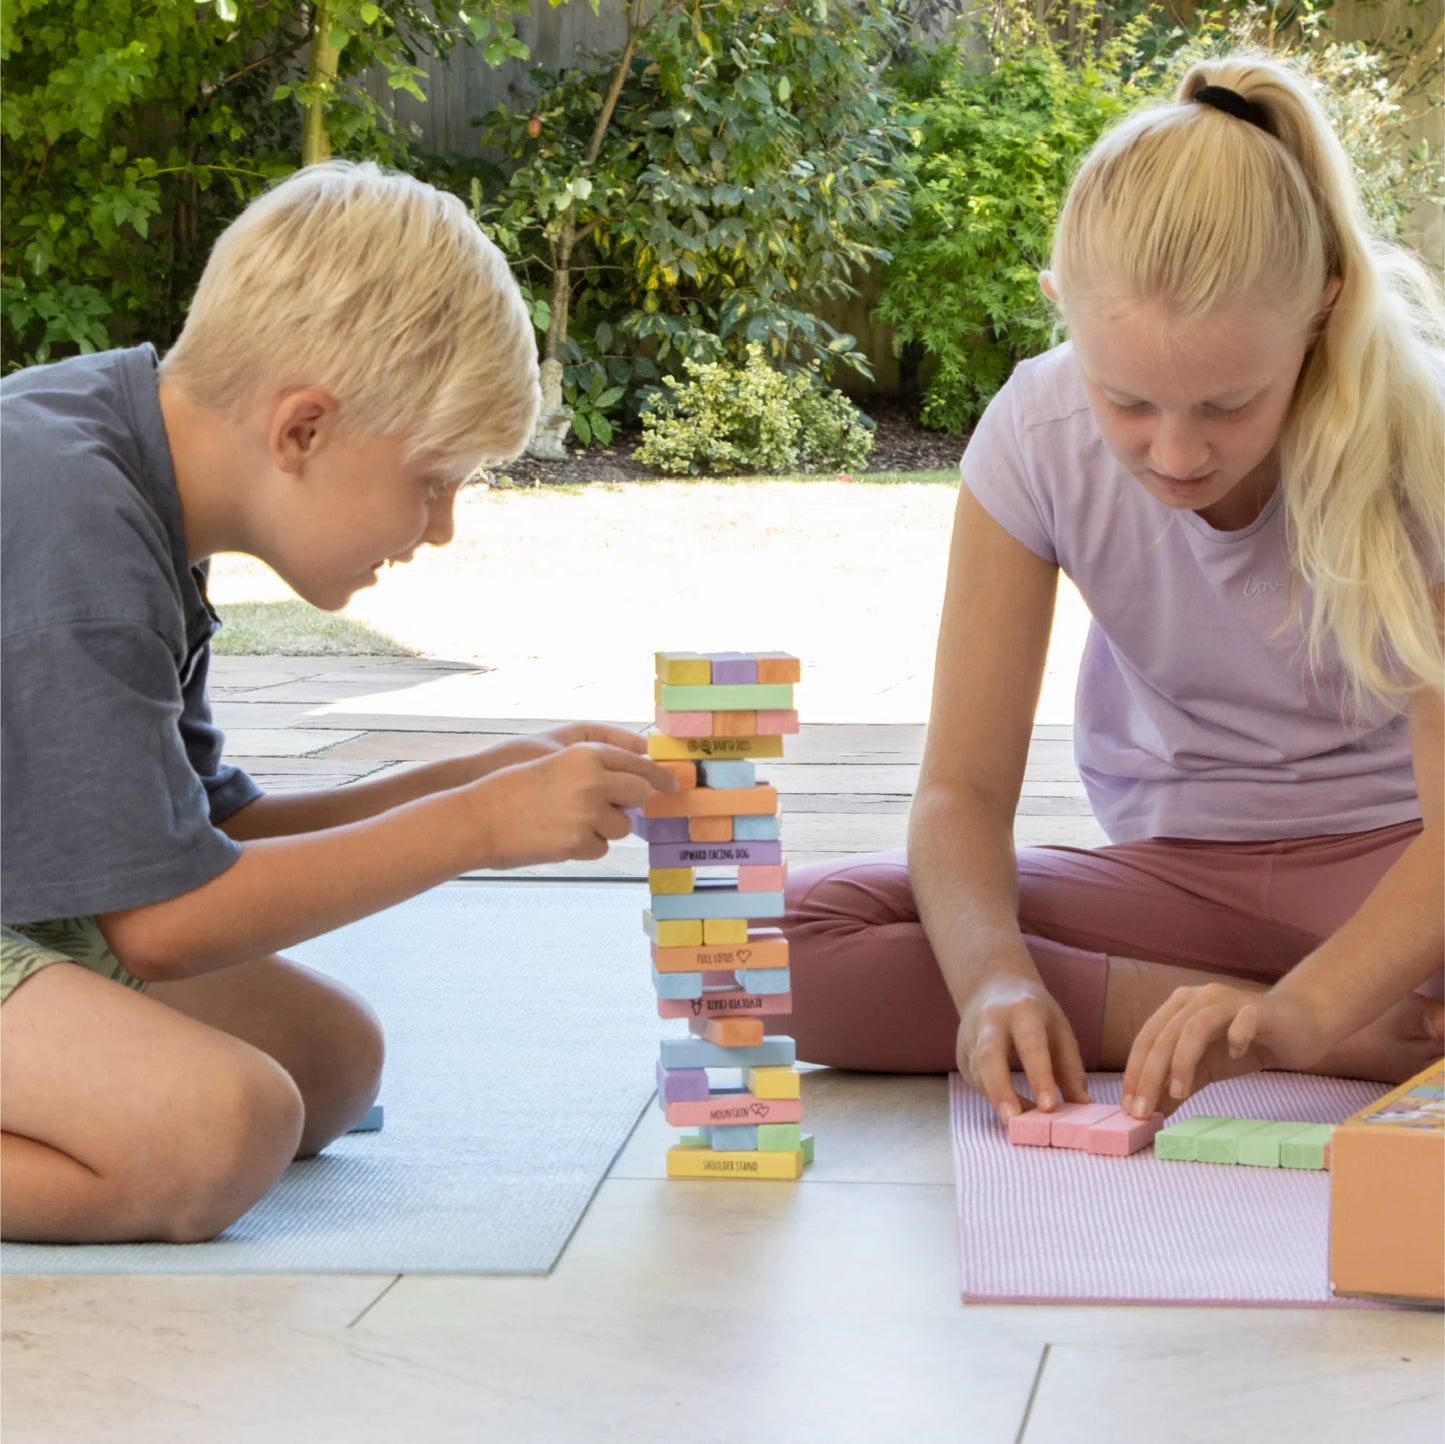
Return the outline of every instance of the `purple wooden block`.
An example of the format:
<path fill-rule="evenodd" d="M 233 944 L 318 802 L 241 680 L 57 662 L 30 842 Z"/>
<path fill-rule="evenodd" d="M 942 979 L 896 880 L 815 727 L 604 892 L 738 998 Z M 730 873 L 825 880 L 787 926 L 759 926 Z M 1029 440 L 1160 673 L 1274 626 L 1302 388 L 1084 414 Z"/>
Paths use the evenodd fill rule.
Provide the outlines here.
<path fill-rule="evenodd" d="M 737 652 L 706 653 L 712 664 L 711 676 L 713 685 L 726 685 L 733 684 L 756 685 L 758 680 L 758 665 L 755 655 Z"/>
<path fill-rule="evenodd" d="M 649 868 L 664 868 L 749 865 L 776 865 L 782 861 L 782 842 L 744 841 L 724 843 L 695 843 L 691 842 L 654 844 L 649 847 Z"/>
<path fill-rule="evenodd" d="M 652 844 L 669 844 L 686 843 L 689 839 L 689 819 L 685 817 L 675 818 L 646 818 L 637 813 L 632 815 L 633 833 Z"/>
<path fill-rule="evenodd" d="M 705 1068 L 691 1068 L 667 1069 L 659 1062 L 656 1066 L 657 1087 L 663 1102 L 696 1101 L 705 1101 L 709 1093 L 708 1075 Z"/>

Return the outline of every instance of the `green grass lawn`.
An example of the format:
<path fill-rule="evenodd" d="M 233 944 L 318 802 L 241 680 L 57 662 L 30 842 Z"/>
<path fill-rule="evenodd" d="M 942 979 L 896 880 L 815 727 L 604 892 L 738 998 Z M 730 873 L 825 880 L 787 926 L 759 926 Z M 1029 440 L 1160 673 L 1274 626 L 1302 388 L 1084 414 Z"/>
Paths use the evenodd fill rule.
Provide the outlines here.
<path fill-rule="evenodd" d="M 214 652 L 225 655 L 352 655 L 415 656 L 417 652 L 379 631 L 343 615 L 323 611 L 299 600 L 268 602 L 234 602 L 216 608 L 224 624 L 211 643 Z"/>

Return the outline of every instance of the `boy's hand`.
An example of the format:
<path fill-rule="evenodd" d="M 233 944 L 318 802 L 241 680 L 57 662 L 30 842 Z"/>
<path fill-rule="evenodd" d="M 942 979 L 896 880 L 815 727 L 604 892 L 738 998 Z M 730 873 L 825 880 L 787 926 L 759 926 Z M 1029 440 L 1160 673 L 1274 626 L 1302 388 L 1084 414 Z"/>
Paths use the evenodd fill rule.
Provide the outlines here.
<path fill-rule="evenodd" d="M 961 1010 L 956 1056 L 959 1070 L 992 1104 L 1005 1124 L 1024 1109 L 1024 1102 L 1012 1086 L 1010 1055 L 1016 1053 L 1037 1106 L 1050 1111 L 1060 1100 L 1084 1103 L 1090 1102 L 1077 1041 L 1064 1014 L 1040 980 L 1007 973 L 984 979 Z"/>
<path fill-rule="evenodd" d="M 1277 992 L 1246 990 L 1220 982 L 1179 989 L 1145 1022 L 1132 1047 L 1122 1083 L 1122 1106 L 1141 1119 L 1160 1107 L 1169 1112 L 1192 1093 L 1201 1066 L 1205 1074 L 1201 1084 L 1263 1068 L 1305 1069 L 1316 1064 L 1326 1051 L 1319 1020 L 1304 1003 Z"/>
<path fill-rule="evenodd" d="M 487 799 L 481 865 L 503 869 L 570 859 L 597 859 L 606 853 L 609 841 L 628 836 L 632 825 L 624 809 L 642 807 L 654 791 L 675 792 L 679 784 L 669 772 L 631 748 L 604 741 L 576 741 L 528 761 L 502 768 L 473 784 L 476 797 Z M 595 728 L 596 732 L 613 733 L 623 729 Z"/>

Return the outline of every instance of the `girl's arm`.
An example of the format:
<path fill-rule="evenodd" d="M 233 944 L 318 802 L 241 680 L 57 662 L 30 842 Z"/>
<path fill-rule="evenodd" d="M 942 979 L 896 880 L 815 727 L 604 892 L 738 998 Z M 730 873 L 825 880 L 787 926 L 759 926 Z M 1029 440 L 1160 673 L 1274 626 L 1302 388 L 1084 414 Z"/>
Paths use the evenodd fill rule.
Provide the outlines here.
<path fill-rule="evenodd" d="M 244 842 L 314 833 L 362 821 L 435 794 L 472 783 L 502 768 L 537 759 L 579 742 L 603 743 L 641 754 L 646 750 L 645 740 L 634 731 L 600 724 L 576 723 L 495 744 L 465 756 L 436 761 L 371 780 L 323 790 L 263 794 L 221 823 L 221 829 L 234 840 Z"/>
<path fill-rule="evenodd" d="M 1009 1054 L 1016 1049 L 1037 1102 L 1050 1108 L 1059 1096 L 1085 1100 L 1083 1069 L 1072 1032 L 1042 983 L 1022 939 L 1017 920 L 1018 892 L 1013 826 L 1045 664 L 1057 587 L 1057 567 L 1029 550 L 994 520 L 964 484 L 960 489 L 935 669 L 934 689 L 924 757 L 909 822 L 908 863 L 921 921 L 961 1017 L 957 1064 L 1006 1119 L 1022 1108 L 1010 1078 Z"/>
<path fill-rule="evenodd" d="M 1222 1038 L 1236 1060 L 1253 1046 L 1274 1066 L 1300 1070 L 1316 1065 L 1332 1047 L 1376 1019 L 1440 968 L 1445 952 L 1445 702 L 1439 692 L 1421 688 L 1410 702 L 1409 719 L 1413 764 L 1424 828 L 1383 876 L 1351 918 L 1264 994 L 1250 993 L 1221 984 L 1181 990 L 1140 1031 L 1126 1069 L 1122 1090 L 1136 1116 L 1147 1116 L 1166 1089 L 1175 1100 L 1188 1096 L 1199 1061 L 1210 1046 Z"/>

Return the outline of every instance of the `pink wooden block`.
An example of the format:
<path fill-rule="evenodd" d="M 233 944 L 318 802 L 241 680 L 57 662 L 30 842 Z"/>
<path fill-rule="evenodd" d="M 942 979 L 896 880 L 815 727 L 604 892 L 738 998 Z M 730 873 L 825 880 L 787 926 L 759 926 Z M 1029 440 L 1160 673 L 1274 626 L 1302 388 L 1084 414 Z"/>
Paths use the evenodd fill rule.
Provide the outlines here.
<path fill-rule="evenodd" d="M 787 871 L 786 861 L 775 865 L 753 864 L 739 865 L 737 872 L 739 892 L 781 892 L 786 887 Z"/>
<path fill-rule="evenodd" d="M 674 1127 L 715 1126 L 799 1122 L 802 1117 L 802 1099 L 762 1100 L 745 1090 L 736 1092 L 713 1092 L 706 1100 L 668 1103 L 664 1106 L 665 1120 Z"/>
<path fill-rule="evenodd" d="M 1036 1109 L 1031 1109 L 1010 1118 L 1007 1128 L 1009 1142 L 1013 1145 L 1046 1147 L 1050 1146 L 1051 1115 Z"/>
<path fill-rule="evenodd" d="M 794 708 L 784 710 L 759 710 L 756 714 L 757 735 L 776 735 L 793 734 L 798 732 L 798 713 Z"/>
<path fill-rule="evenodd" d="M 1104 1119 L 1121 1112 L 1115 1105 L 1099 1104 L 1061 1104 L 1053 1111 L 1050 1138 L 1051 1147 L 1068 1148 L 1087 1151 L 1090 1130 Z"/>
<path fill-rule="evenodd" d="M 1155 1135 L 1163 1126 L 1163 1114 L 1157 1112 L 1142 1120 L 1121 1112 L 1101 1121 L 1088 1130 L 1088 1151 L 1093 1154 L 1127 1156 L 1150 1145 Z"/>
<path fill-rule="evenodd" d="M 663 1018 L 676 1018 L 783 1015 L 792 1012 L 792 993 L 761 995 L 749 994 L 739 989 L 705 991 L 701 999 L 675 999 L 657 998 L 658 1015 Z"/>
<path fill-rule="evenodd" d="M 668 736 L 685 738 L 710 737 L 713 731 L 712 712 L 695 712 L 669 711 L 657 706 L 655 710 L 655 722 L 659 731 Z"/>

